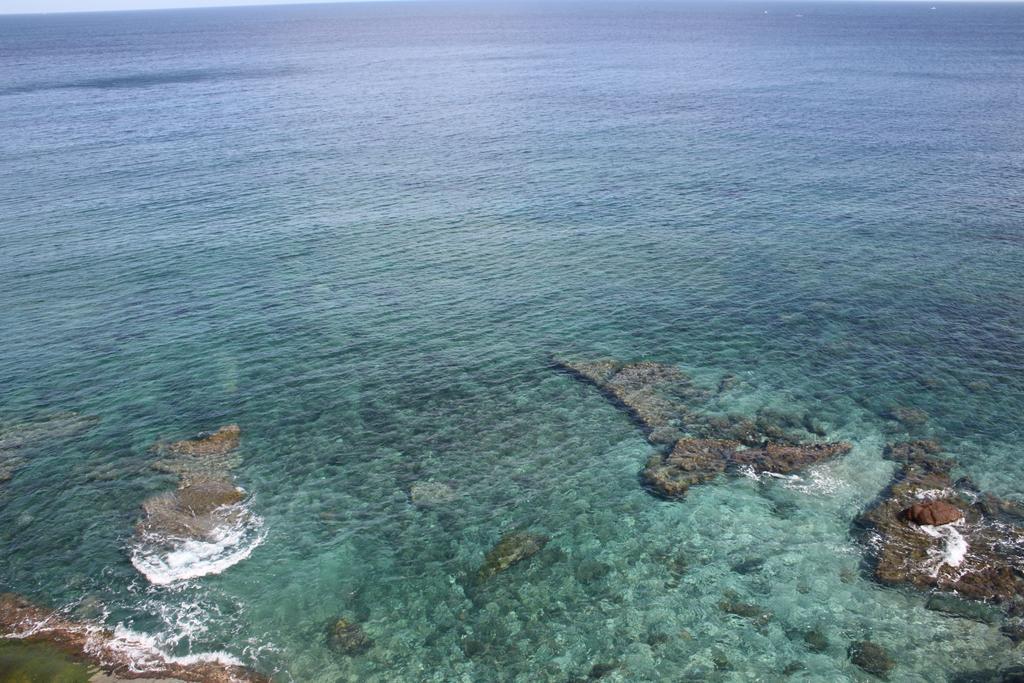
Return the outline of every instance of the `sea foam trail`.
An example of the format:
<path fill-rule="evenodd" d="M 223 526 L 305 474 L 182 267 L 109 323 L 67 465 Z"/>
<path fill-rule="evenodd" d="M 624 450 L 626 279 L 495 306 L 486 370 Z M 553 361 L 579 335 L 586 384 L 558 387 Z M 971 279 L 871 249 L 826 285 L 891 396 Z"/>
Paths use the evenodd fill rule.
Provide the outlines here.
<path fill-rule="evenodd" d="M 216 516 L 222 521 L 204 538 L 190 538 L 162 536 L 154 532 L 148 532 L 139 537 L 131 548 L 131 563 L 152 585 L 166 585 L 210 575 L 219 574 L 249 557 L 255 548 L 262 543 L 266 535 L 263 518 L 253 513 L 242 504 L 223 507 Z"/>

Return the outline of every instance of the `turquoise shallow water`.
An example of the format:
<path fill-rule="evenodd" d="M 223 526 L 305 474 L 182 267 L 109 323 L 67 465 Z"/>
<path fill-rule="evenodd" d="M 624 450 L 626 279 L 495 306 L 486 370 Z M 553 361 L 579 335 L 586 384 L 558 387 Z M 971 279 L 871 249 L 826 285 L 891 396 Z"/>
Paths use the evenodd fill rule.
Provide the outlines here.
<path fill-rule="evenodd" d="M 938 437 L 982 488 L 1021 501 L 1024 394 L 1024 201 L 1024 10 L 1018 5 L 814 4 L 730 5 L 479 5 L 423 3 L 0 18 L 0 387 L 3 430 L 72 410 L 102 418 L 91 430 L 27 443 L 10 482 L 0 484 L 0 587 L 150 636 L 169 655 L 224 652 L 283 681 L 569 680 L 611 663 L 606 680 L 779 680 L 793 661 L 803 666 L 790 680 L 865 680 L 847 658 L 848 643 L 869 636 L 894 654 L 897 681 L 949 681 L 956 672 L 1009 665 L 1021 658 L 997 628 L 924 610 L 925 596 L 870 582 L 849 524 L 890 480 L 882 445 L 907 435 L 883 414 L 891 405 L 915 406 L 930 416 L 914 435 Z M 552 354 L 676 363 L 712 390 L 727 373 L 739 378 L 713 408 L 752 415 L 764 406 L 813 416 L 855 450 L 794 480 L 725 479 L 694 489 L 684 503 L 659 501 L 641 490 L 636 474 L 653 450 L 624 413 L 550 364 Z M 219 574 L 154 587 L 128 561 L 143 499 L 174 487 L 174 478 L 153 470 L 151 445 L 234 422 L 243 429 L 237 478 L 266 537 L 250 556 Z M 477 588 L 470 579 L 501 534 L 519 527 L 552 538 L 539 555 Z M 375 647 L 349 659 L 326 648 L 324 624 L 341 615 L 361 623 Z M 411 504 L 410 488 L 424 481 L 448 484 L 455 499 L 427 509 Z M 731 593 L 772 613 L 762 625 L 722 611 L 720 603 Z M 801 634 L 815 627 L 829 639 L 823 652 L 810 651 Z"/>

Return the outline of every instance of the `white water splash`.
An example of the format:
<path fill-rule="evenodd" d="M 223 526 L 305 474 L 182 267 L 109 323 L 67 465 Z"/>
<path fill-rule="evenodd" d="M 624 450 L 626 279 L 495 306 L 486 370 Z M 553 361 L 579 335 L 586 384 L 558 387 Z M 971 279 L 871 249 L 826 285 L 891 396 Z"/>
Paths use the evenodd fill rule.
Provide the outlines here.
<path fill-rule="evenodd" d="M 154 585 L 165 585 L 209 575 L 218 574 L 248 558 L 256 547 L 262 543 L 266 535 L 263 519 L 242 505 L 225 507 L 228 514 L 223 514 L 224 524 L 216 528 L 207 539 L 165 537 L 150 533 L 144 535 L 136 542 L 131 551 L 131 561 L 134 567 Z"/>
<path fill-rule="evenodd" d="M 944 565 L 954 568 L 960 566 L 966 557 L 969 547 L 968 543 L 957 527 L 962 525 L 962 521 L 939 526 L 923 525 L 919 527 L 922 531 L 933 538 L 938 538 L 944 541 L 942 550 L 929 549 L 929 553 L 931 568 L 931 575 L 936 577 Z"/>

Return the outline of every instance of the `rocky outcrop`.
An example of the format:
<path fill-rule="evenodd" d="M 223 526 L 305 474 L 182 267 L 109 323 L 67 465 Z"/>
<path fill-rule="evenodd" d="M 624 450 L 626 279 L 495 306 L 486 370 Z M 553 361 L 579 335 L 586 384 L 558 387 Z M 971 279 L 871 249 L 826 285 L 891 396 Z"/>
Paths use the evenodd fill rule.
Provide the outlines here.
<path fill-rule="evenodd" d="M 219 509 L 232 506 L 244 499 L 244 493 L 229 480 L 206 480 L 194 482 L 176 490 L 155 495 L 143 502 L 144 519 L 138 525 L 138 533 L 151 533 L 169 537 L 208 538 L 226 523 L 223 515 L 215 514 Z M 229 516 L 231 511 L 225 511 Z"/>
<path fill-rule="evenodd" d="M 222 427 L 211 433 L 203 433 L 193 438 L 174 442 L 165 447 L 171 454 L 198 456 L 219 455 L 227 453 L 239 447 L 241 431 L 237 424 L 231 424 Z"/>
<path fill-rule="evenodd" d="M 241 429 L 233 424 L 192 439 L 157 445 L 158 449 L 173 456 L 154 463 L 156 468 L 179 475 L 179 486 L 176 490 L 158 494 L 147 499 L 143 504 L 144 517 L 137 526 L 137 534 L 152 534 L 172 538 L 208 538 L 219 528 L 232 521 L 224 518 L 230 511 L 224 509 L 243 501 L 244 493 L 232 482 L 230 470 L 234 463 L 233 452 L 239 445 Z"/>
<path fill-rule="evenodd" d="M 814 464 L 848 452 L 852 446 L 843 442 L 822 444 L 788 445 L 769 443 L 757 448 L 743 448 L 737 441 L 694 439 L 684 438 L 677 441 L 668 454 L 652 456 L 640 475 L 644 486 L 655 495 L 668 499 L 682 499 L 691 486 L 711 481 L 721 473 L 747 471 L 757 474 L 768 472 L 779 474 L 791 474 Z"/>
<path fill-rule="evenodd" d="M 993 516 L 987 511 L 999 506 L 989 500 L 986 508 L 977 492 L 953 481 L 950 475 L 954 462 L 937 456 L 941 448 L 933 441 L 915 441 L 896 444 L 886 448 L 883 456 L 899 463 L 892 482 L 875 502 L 855 521 L 855 530 L 863 539 L 870 552 L 869 560 L 875 579 L 886 584 L 903 584 L 921 588 L 955 592 L 964 598 L 1010 604 L 1024 597 L 1024 528 L 1005 518 Z"/>
<path fill-rule="evenodd" d="M 851 447 L 845 443 L 803 443 L 783 426 L 772 421 L 766 411 L 753 420 L 739 416 L 708 415 L 697 411 L 695 406 L 706 402 L 711 393 L 698 387 L 677 367 L 652 362 L 622 363 L 613 360 L 579 361 L 555 359 L 556 366 L 597 387 L 614 402 L 627 410 L 644 430 L 650 443 L 668 450 L 651 457 L 640 474 L 641 483 L 653 494 L 668 499 L 682 499 L 691 486 L 711 481 L 724 472 L 741 472 L 791 474 L 813 464 L 848 452 Z M 822 429 L 809 415 L 802 419 L 788 419 L 785 426 L 793 427 L 805 424 L 819 433 Z"/>
<path fill-rule="evenodd" d="M 51 644 L 73 656 L 94 664 L 108 674 L 121 679 L 175 679 L 179 681 L 210 683 L 269 683 L 269 679 L 242 666 L 197 658 L 189 663 L 171 662 L 158 651 L 140 648 L 137 643 L 129 649 L 110 631 L 95 623 L 73 621 L 56 611 L 34 605 L 22 597 L 12 594 L 0 594 L 0 637 Z"/>
<path fill-rule="evenodd" d="M 234 449 L 239 445 L 240 429 L 235 425 L 230 425 L 210 434 L 172 444 L 158 444 L 157 449 L 167 457 L 156 462 L 155 468 L 178 475 L 178 488 L 151 496 L 142 503 L 143 517 L 137 524 L 131 555 L 132 564 L 154 584 L 164 584 L 219 572 L 244 559 L 263 539 L 262 520 L 244 505 L 245 492 L 232 481 L 231 469 L 238 459 Z M 192 561 L 182 564 L 183 549 Z"/>
<path fill-rule="evenodd" d="M 550 540 L 548 536 L 522 531 L 513 531 L 503 536 L 495 546 L 486 554 L 484 562 L 477 574 L 479 580 L 485 580 L 507 569 L 515 564 L 527 559 L 540 552 Z"/>

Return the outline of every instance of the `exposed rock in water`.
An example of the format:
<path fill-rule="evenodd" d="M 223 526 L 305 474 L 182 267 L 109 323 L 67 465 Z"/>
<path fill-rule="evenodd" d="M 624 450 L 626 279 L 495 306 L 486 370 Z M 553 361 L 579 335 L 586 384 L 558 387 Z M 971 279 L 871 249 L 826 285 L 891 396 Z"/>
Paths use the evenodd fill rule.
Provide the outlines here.
<path fill-rule="evenodd" d="M 413 504 L 419 507 L 429 507 L 446 504 L 454 501 L 457 497 L 455 492 L 452 487 L 445 483 L 431 481 L 415 482 L 411 487 L 410 492 L 410 497 Z"/>
<path fill-rule="evenodd" d="M 485 580 L 521 561 L 530 558 L 544 548 L 550 539 L 546 536 L 522 531 L 514 531 L 503 536 L 495 546 L 486 554 L 484 563 L 477 574 L 480 580 Z"/>
<path fill-rule="evenodd" d="M 344 618 L 340 618 L 328 625 L 327 641 L 330 648 L 349 657 L 365 653 L 373 646 L 373 641 L 366 635 L 361 626 Z"/>
<path fill-rule="evenodd" d="M 896 664 L 884 648 L 868 640 L 855 641 L 850 645 L 848 652 L 851 662 L 863 670 L 884 680 L 888 680 L 889 673 L 895 668 Z"/>
<path fill-rule="evenodd" d="M 854 523 L 870 551 L 874 577 L 884 584 L 907 584 L 920 588 L 955 592 L 968 599 L 1005 602 L 1024 596 L 1024 528 L 986 513 L 983 507 L 972 502 L 977 497 L 976 492 L 957 488 L 949 475 L 954 462 L 935 456 L 939 446 L 928 440 L 893 445 L 885 450 L 884 457 L 900 463 L 893 480 L 876 501 Z M 942 526 L 920 525 L 914 520 L 929 521 Z"/>
<path fill-rule="evenodd" d="M 15 594 L 0 594 L 0 637 L 17 639 L 30 643 L 46 643 L 57 647 L 64 652 L 97 666 L 108 674 L 122 678 L 175 679 L 181 681 L 208 683 L 269 683 L 269 679 L 242 666 L 196 657 L 187 663 L 171 662 L 160 652 L 134 643 L 130 649 L 110 631 L 95 623 L 72 621 L 56 611 L 37 606 Z"/>
<path fill-rule="evenodd" d="M 208 538 L 228 521 L 221 515 L 213 514 L 221 508 L 239 503 L 244 497 L 244 493 L 229 480 L 209 480 L 194 483 L 176 490 L 155 495 L 143 502 L 144 519 L 139 523 L 139 533 L 156 533 L 162 536 L 197 538 Z"/>
<path fill-rule="evenodd" d="M 932 500 L 921 503 L 915 503 L 901 513 L 904 519 L 919 525 L 930 525 L 935 526 L 953 523 L 963 519 L 964 515 L 956 506 L 944 500 Z"/>
<path fill-rule="evenodd" d="M 678 499 L 684 497 L 689 487 L 710 481 L 724 471 L 727 461 L 739 446 L 737 442 L 693 439 L 679 439 L 671 451 L 666 455 L 653 455 L 640 475 L 643 483 L 651 492 L 668 499 Z"/>
<path fill-rule="evenodd" d="M 711 416 L 695 412 L 691 405 L 707 402 L 710 393 L 694 385 L 690 379 L 676 367 L 652 362 L 622 363 L 611 360 L 584 362 L 555 359 L 557 366 L 594 385 L 617 404 L 626 408 L 643 429 L 652 444 L 670 447 L 667 453 L 652 456 L 640 475 L 641 482 L 653 494 L 670 499 L 682 499 L 691 486 L 711 481 L 723 472 L 749 471 L 789 474 L 813 464 L 850 451 L 850 445 L 845 443 L 803 444 L 770 418 L 767 410 L 754 420 L 738 416 Z M 787 424 L 798 425 L 799 420 L 791 419 Z"/>
<path fill-rule="evenodd" d="M 847 453 L 851 448 L 850 444 L 842 442 L 821 444 L 791 445 L 767 444 L 759 448 L 742 449 L 738 443 L 733 441 L 690 439 L 678 440 L 671 452 L 663 456 L 653 456 L 641 473 L 641 479 L 649 490 L 659 496 L 671 499 L 681 499 L 690 486 L 710 481 L 725 471 L 735 472 L 741 470 L 752 471 L 757 474 L 768 472 L 780 474 L 791 474 L 813 464 Z"/>

